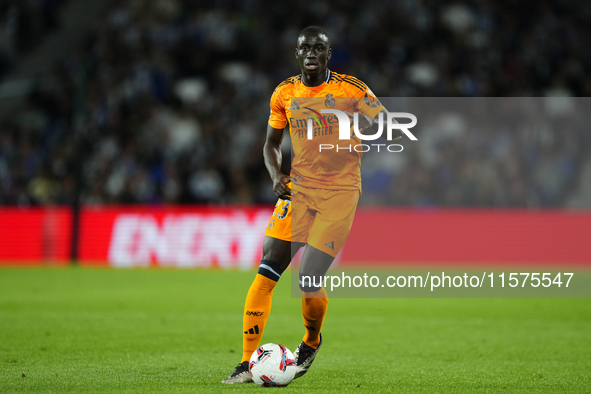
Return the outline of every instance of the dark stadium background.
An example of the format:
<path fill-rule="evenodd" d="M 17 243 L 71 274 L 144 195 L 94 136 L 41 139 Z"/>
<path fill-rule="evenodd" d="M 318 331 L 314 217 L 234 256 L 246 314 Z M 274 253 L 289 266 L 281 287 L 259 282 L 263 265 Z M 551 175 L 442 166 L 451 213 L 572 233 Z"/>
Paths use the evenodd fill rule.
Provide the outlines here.
<path fill-rule="evenodd" d="M 362 161 L 363 191 L 350 236 L 328 275 L 370 276 L 408 278 L 408 287 L 344 288 L 329 291 L 330 305 L 322 330 L 323 348 L 310 371 L 282 391 L 333 393 L 350 392 L 591 392 L 591 294 L 591 9 L 589 0 L 367 0 L 363 1 L 161 0 L 0 0 L 0 393 L 42 392 L 193 393 L 259 390 L 256 385 L 221 385 L 242 355 L 244 299 L 260 261 L 263 235 L 276 201 L 262 156 L 271 92 L 284 79 L 300 73 L 294 54 L 296 36 L 305 25 L 320 25 L 330 33 L 334 49 L 329 69 L 361 78 L 380 97 L 398 103 L 483 104 L 484 112 L 501 104 L 514 118 L 477 123 L 465 105 L 452 122 L 430 125 L 418 111 L 417 141 L 402 140 L 403 154 L 367 154 Z M 273 308 L 261 341 L 281 343 L 294 351 L 303 336 L 300 293 L 295 270 L 286 270 L 274 290 Z M 510 124 L 523 118 L 516 100 L 546 109 L 526 130 Z M 411 278 L 444 277 L 451 281 L 436 290 L 411 285 Z M 495 280 L 494 292 L 472 285 L 472 279 Z M 289 170 L 290 144 L 284 138 L 285 173 Z M 470 275 L 470 285 L 455 287 L 456 280 Z"/>
<path fill-rule="evenodd" d="M 0 78 L 0 218 L 3 222 L 0 260 L 11 263 L 18 261 L 67 261 L 84 255 L 89 237 L 104 231 L 108 239 L 114 222 L 101 222 L 109 214 L 125 213 L 128 206 L 137 213 L 153 212 L 158 226 L 167 210 L 205 215 L 221 206 L 229 216 L 237 206 L 251 218 L 258 209 L 270 210 L 275 200 L 262 155 L 270 94 L 279 82 L 299 72 L 293 53 L 295 36 L 304 25 L 321 25 L 329 31 L 334 45 L 329 68 L 361 78 L 381 97 L 579 97 L 591 95 L 591 10 L 585 1 L 368 1 L 279 2 L 253 1 L 132 0 L 128 1 L 7 0 L 0 2 Z M 515 133 L 483 134 L 481 139 L 443 138 L 437 145 L 437 161 L 414 156 L 404 164 L 375 170 L 362 198 L 361 208 L 417 210 L 426 209 L 492 209 L 497 212 L 564 210 L 591 208 L 591 165 L 589 128 L 578 128 L 564 139 L 558 126 L 537 134 Z M 90 255 L 89 260 L 105 260 L 106 251 Z M 589 256 L 579 254 L 574 263 L 590 262 Z"/>

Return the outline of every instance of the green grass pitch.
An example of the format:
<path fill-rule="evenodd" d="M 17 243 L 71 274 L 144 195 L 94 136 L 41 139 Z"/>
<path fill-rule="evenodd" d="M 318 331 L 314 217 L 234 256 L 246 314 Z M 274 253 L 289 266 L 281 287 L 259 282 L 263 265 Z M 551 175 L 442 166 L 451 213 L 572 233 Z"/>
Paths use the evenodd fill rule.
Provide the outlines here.
<path fill-rule="evenodd" d="M 0 268 L 0 393 L 40 392 L 63 393 L 103 392 L 134 393 L 257 392 L 264 389 L 253 384 L 227 386 L 219 383 L 239 361 L 241 350 L 241 323 L 244 298 L 255 271 L 185 270 L 129 270 L 64 268 L 18 269 Z M 325 343 L 309 373 L 280 391 L 329 393 L 356 392 L 591 392 L 591 303 L 589 299 L 332 299 L 323 331 Z M 294 351 L 303 334 L 301 300 L 290 298 L 290 278 L 283 278 L 276 289 L 271 315 L 262 342 L 279 342 Z"/>

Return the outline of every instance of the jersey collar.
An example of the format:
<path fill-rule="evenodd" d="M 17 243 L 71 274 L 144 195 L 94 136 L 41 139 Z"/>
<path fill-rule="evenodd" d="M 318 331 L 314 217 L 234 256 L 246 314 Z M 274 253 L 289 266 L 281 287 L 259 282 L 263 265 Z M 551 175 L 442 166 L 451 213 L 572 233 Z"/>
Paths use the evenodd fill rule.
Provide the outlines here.
<path fill-rule="evenodd" d="M 302 77 L 301 73 L 299 76 L 299 80 L 302 85 L 309 89 L 316 89 L 323 85 L 322 84 L 318 86 L 314 87 L 309 87 L 303 84 Z M 327 76 L 324 82 L 328 84 L 330 80 L 332 72 L 331 74 L 331 72 L 328 68 L 327 71 Z"/>

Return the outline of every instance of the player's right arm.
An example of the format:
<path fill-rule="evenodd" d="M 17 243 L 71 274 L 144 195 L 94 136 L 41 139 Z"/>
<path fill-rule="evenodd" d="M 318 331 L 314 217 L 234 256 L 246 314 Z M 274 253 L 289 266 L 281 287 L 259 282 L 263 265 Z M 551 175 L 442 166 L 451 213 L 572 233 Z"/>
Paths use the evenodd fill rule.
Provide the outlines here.
<path fill-rule="evenodd" d="M 286 185 L 292 180 L 289 175 L 286 175 L 281 172 L 282 154 L 280 146 L 284 135 L 283 131 L 287 125 L 286 102 L 290 100 L 285 99 L 291 95 L 285 91 L 286 87 L 293 86 L 293 76 L 281 83 L 273 92 L 270 102 L 270 113 L 266 136 L 266 140 L 263 151 L 265 164 L 273 183 L 273 189 L 277 196 L 282 199 L 291 200 L 292 194 L 291 189 Z"/>
<path fill-rule="evenodd" d="M 275 128 L 269 124 L 267 128 L 266 140 L 263 151 L 265 165 L 271 177 L 273 184 L 273 189 L 277 196 L 282 199 L 286 199 L 290 200 L 292 195 L 291 190 L 287 185 L 291 180 L 290 176 L 286 175 L 281 172 L 282 154 L 280 146 L 284 135 L 284 130 Z"/>

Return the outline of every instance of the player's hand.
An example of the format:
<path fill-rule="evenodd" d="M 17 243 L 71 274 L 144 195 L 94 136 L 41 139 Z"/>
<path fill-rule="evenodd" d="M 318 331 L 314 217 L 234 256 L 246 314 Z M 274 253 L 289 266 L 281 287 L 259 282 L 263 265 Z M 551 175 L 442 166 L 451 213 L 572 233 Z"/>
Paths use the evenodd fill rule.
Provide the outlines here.
<path fill-rule="evenodd" d="M 293 182 L 297 184 L 297 181 L 293 178 L 287 175 L 283 174 L 279 174 L 279 175 L 273 178 L 273 189 L 276 194 L 280 199 L 287 200 L 291 200 L 293 195 L 291 189 L 287 185 L 288 183 Z"/>

